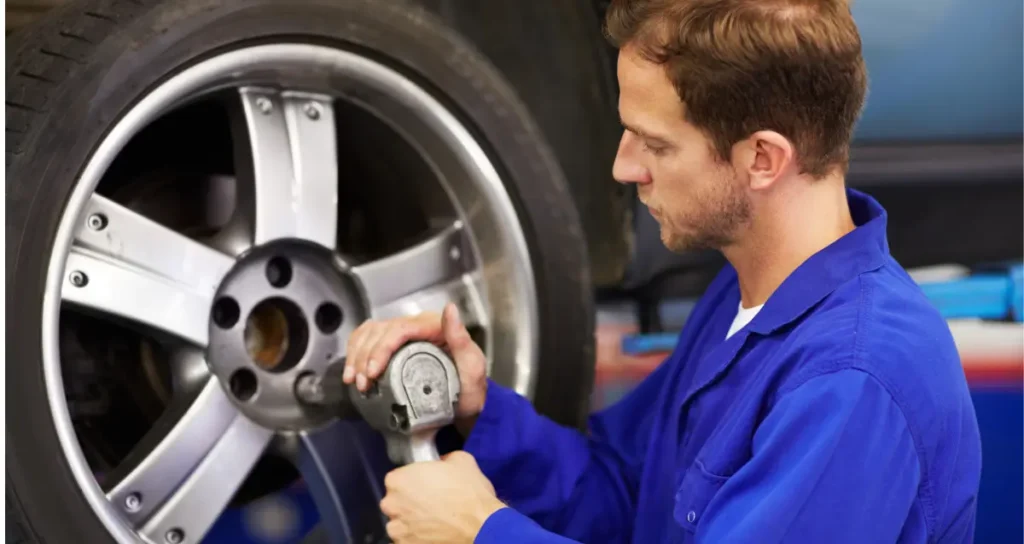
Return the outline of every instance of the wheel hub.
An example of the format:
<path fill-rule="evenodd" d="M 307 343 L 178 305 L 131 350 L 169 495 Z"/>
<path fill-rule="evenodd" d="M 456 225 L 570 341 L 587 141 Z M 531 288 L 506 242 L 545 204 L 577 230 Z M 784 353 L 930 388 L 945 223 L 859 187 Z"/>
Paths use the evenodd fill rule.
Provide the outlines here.
<path fill-rule="evenodd" d="M 326 249 L 298 241 L 282 241 L 255 248 L 240 259 L 218 288 L 210 316 L 207 362 L 238 408 L 255 422 L 272 429 L 298 430 L 320 426 L 329 416 L 295 401 L 294 386 L 300 376 L 319 374 L 344 351 L 348 336 L 368 314 L 357 280 L 345 271 L 344 265 Z"/>

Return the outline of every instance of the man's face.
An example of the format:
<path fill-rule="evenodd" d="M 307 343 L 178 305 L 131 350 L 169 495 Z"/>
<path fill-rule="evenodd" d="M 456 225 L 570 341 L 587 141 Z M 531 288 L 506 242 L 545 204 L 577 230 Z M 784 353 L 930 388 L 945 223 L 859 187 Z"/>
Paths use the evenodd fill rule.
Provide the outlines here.
<path fill-rule="evenodd" d="M 660 225 L 662 242 L 671 250 L 720 249 L 734 242 L 739 229 L 749 220 L 751 209 L 743 178 L 730 163 L 717 160 L 709 140 L 695 127 L 685 120 L 683 105 L 663 67 L 645 60 L 628 46 L 620 51 L 618 62 L 618 77 L 620 88 L 619 113 L 625 129 L 618 150 L 612 174 L 620 183 L 636 183 L 640 198 Z"/>

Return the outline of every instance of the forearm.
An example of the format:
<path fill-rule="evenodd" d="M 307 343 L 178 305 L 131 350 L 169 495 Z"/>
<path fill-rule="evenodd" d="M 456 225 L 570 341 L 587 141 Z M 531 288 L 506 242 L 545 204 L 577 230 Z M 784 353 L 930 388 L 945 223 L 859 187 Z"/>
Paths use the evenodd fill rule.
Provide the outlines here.
<path fill-rule="evenodd" d="M 601 541 L 613 542 L 628 539 L 633 517 L 635 486 L 627 466 L 613 448 L 598 436 L 590 438 L 575 430 L 561 426 L 536 413 L 528 401 L 509 390 L 491 383 L 484 409 L 467 440 L 466 449 L 475 456 L 481 468 L 494 485 L 501 499 L 548 530 L 576 539 L 593 540 L 593 535 L 601 535 Z"/>

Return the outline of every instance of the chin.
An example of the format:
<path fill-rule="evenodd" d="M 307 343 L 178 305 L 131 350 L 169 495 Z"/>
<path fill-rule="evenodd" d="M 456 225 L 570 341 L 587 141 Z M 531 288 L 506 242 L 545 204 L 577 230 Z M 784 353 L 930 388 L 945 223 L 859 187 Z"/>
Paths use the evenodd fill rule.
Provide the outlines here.
<path fill-rule="evenodd" d="M 677 253 L 684 253 L 694 251 L 699 251 L 717 248 L 712 244 L 708 243 L 708 241 L 692 234 L 676 232 L 671 232 L 662 227 L 661 234 L 661 240 L 664 246 L 670 251 Z"/>
<path fill-rule="evenodd" d="M 668 232 L 663 226 L 661 232 L 661 240 L 664 246 L 669 250 L 676 253 L 682 253 L 689 250 L 688 240 L 683 236 L 681 236 L 677 233 Z"/>

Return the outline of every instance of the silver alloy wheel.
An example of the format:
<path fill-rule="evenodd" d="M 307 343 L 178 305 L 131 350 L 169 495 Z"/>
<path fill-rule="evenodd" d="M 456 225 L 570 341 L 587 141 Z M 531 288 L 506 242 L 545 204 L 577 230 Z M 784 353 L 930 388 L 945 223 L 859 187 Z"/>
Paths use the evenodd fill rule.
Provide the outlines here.
<path fill-rule="evenodd" d="M 380 460 L 365 426 L 288 416 L 282 424 L 269 417 L 257 423 L 238 408 L 243 405 L 216 367 L 209 370 L 201 357 L 208 344 L 215 296 L 227 276 L 258 247 L 303 241 L 334 249 L 338 172 L 333 130 L 333 100 L 354 100 L 395 129 L 430 162 L 459 217 L 433 237 L 387 258 L 367 263 L 350 263 L 336 256 L 337 273 L 359 287 L 355 294 L 371 317 L 380 318 L 439 308 L 449 299 L 459 303 L 467 318 L 485 330 L 492 375 L 528 397 L 532 395 L 538 323 L 536 293 L 529 253 L 514 207 L 486 153 L 454 115 L 416 83 L 384 65 L 350 52 L 311 44 L 271 44 L 227 52 L 185 69 L 153 90 L 124 115 L 93 154 L 70 197 L 55 240 L 46 280 L 42 327 L 44 376 L 57 434 L 75 478 L 96 514 L 117 541 L 196 542 L 206 533 L 268 446 L 290 455 L 311 488 L 327 530 L 340 542 L 355 537 L 352 502 L 379 496 Z M 124 318 L 177 337 L 192 348 L 180 351 L 178 364 L 198 386 L 191 399 L 177 399 L 181 417 L 120 484 L 104 494 L 90 470 L 73 429 L 64 391 L 58 337 L 63 303 Z M 226 88 L 237 88 L 249 131 L 254 170 L 252 229 L 207 246 L 166 228 L 94 192 L 105 171 L 134 135 L 172 109 Z M 308 356 L 284 374 L 258 373 L 271 390 L 296 374 L 323 369 Z M 301 73 L 330 74 L 330 86 L 311 78 L 284 90 L 281 85 Z M 337 334 L 334 354 L 344 349 L 343 333 Z M 358 467 L 366 472 L 361 479 L 350 474 Z"/>

